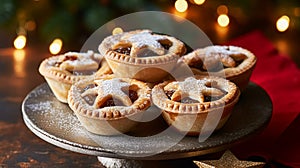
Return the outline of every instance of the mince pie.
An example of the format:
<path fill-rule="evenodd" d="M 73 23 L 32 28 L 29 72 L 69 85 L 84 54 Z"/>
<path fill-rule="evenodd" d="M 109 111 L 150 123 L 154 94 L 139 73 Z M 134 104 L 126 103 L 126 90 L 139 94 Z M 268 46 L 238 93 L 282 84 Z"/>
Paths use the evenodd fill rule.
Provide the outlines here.
<path fill-rule="evenodd" d="M 144 81 L 149 82 L 154 82 L 159 81 L 169 74 L 167 72 L 171 72 L 180 56 L 184 54 L 186 50 L 184 43 L 173 37 L 165 35 L 158 34 L 153 32 L 149 30 L 136 30 L 134 31 L 126 32 L 119 34 L 109 36 L 105 38 L 99 46 L 99 52 L 104 55 L 110 66 L 112 70 L 117 77 L 124 77 L 133 78 Z"/>
<path fill-rule="evenodd" d="M 180 60 L 189 65 L 195 75 L 206 75 L 206 76 L 210 75 L 215 76 L 224 77 L 230 80 L 235 83 L 242 90 L 247 86 L 251 75 L 256 63 L 256 58 L 254 54 L 247 50 L 243 48 L 234 46 L 221 46 L 215 45 L 217 46 L 209 46 L 204 48 L 198 49 L 180 58 Z"/>
<path fill-rule="evenodd" d="M 85 52 L 87 53 L 69 52 L 62 55 L 53 56 L 42 61 L 42 62 L 39 68 L 39 72 L 44 76 L 51 89 L 58 100 L 65 103 L 67 102 L 67 97 L 69 89 L 73 83 L 85 78 L 93 76 L 99 76 L 112 73 L 112 72 L 108 65 L 103 56 L 92 51 Z"/>
<path fill-rule="evenodd" d="M 137 124 L 140 117 L 142 117 L 143 112 L 151 105 L 150 100 L 151 89 L 147 85 L 146 83 L 133 79 L 125 78 L 115 78 L 111 75 L 108 75 L 102 78 L 89 79 L 76 83 L 70 88 L 68 99 L 69 106 L 74 112 L 81 123 L 90 132 L 101 135 L 113 135 L 127 132 Z"/>
<path fill-rule="evenodd" d="M 152 102 L 162 110 L 162 115 L 168 124 L 172 126 L 181 132 L 187 133 L 189 135 L 198 135 L 201 133 L 205 133 L 219 129 L 225 124 L 239 98 L 240 92 L 239 88 L 235 84 L 224 78 L 203 76 L 197 76 L 193 77 L 189 77 L 181 81 L 166 81 L 155 86 L 152 90 Z M 209 121 L 205 124 L 206 120 L 210 116 Z"/>

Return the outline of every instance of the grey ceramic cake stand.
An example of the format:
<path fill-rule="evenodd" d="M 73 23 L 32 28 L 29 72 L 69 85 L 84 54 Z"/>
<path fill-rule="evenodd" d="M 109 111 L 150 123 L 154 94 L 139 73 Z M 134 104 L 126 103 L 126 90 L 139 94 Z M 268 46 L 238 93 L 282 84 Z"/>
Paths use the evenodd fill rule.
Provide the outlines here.
<path fill-rule="evenodd" d="M 40 138 L 54 145 L 68 150 L 85 154 L 97 156 L 100 162 L 108 167 L 147 167 L 147 165 L 168 165 L 167 163 L 175 163 L 179 160 L 193 157 L 206 155 L 222 151 L 227 149 L 235 143 L 244 139 L 256 133 L 266 126 L 272 115 L 272 104 L 270 99 L 266 92 L 260 87 L 251 82 L 243 92 L 229 119 L 222 129 L 213 133 L 211 136 L 204 141 L 199 142 L 198 137 L 194 137 L 184 136 L 169 128 L 160 116 L 155 112 L 159 111 L 155 107 L 149 108 L 149 113 L 153 119 L 142 123 L 131 132 L 125 135 L 111 136 L 101 136 L 90 133 L 82 126 L 74 114 L 66 104 L 61 103 L 56 99 L 46 83 L 37 87 L 29 93 L 23 102 L 22 109 L 24 121 L 28 128 Z"/>

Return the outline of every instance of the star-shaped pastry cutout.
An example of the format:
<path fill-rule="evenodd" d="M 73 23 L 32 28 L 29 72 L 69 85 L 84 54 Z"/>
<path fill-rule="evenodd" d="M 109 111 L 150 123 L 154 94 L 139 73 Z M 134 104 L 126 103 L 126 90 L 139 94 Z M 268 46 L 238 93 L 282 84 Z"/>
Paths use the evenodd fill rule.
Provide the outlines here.
<path fill-rule="evenodd" d="M 125 90 L 129 90 L 130 83 L 125 82 L 118 78 L 113 78 L 115 79 L 105 80 L 95 80 L 95 82 L 97 85 L 97 87 L 94 87 L 90 89 L 88 89 L 82 93 L 82 97 L 90 95 L 96 95 L 96 98 L 93 106 L 96 108 L 98 108 L 109 99 L 111 98 L 115 98 L 121 101 L 125 106 L 129 106 L 133 104 L 132 103 L 128 95 L 127 95 L 122 91 Z"/>
<path fill-rule="evenodd" d="M 152 34 L 152 32 L 148 30 L 144 30 L 135 34 L 129 34 L 125 35 L 120 39 L 126 42 L 131 44 L 131 48 L 130 55 L 136 57 L 138 53 L 141 49 L 147 48 L 159 55 L 163 55 L 165 53 L 165 49 L 163 47 L 159 42 L 159 40 L 163 40 L 167 39 L 163 36 L 155 34 Z"/>
<path fill-rule="evenodd" d="M 226 67 L 234 67 L 237 65 L 237 61 L 239 61 L 243 60 L 247 58 L 247 56 L 240 52 L 232 50 L 230 46 L 212 46 L 214 47 L 210 47 L 205 50 L 205 53 L 198 54 L 204 56 L 203 60 L 204 64 L 203 68 L 207 70 L 210 70 L 216 68 L 219 64 L 220 63 Z"/>
<path fill-rule="evenodd" d="M 206 79 L 200 80 L 198 80 L 193 77 L 189 77 L 182 81 L 173 82 L 169 84 L 164 87 L 165 90 L 173 90 L 174 92 L 171 97 L 171 100 L 175 101 L 179 101 L 180 99 L 184 97 L 188 97 L 191 99 L 199 101 L 202 104 L 205 100 L 205 96 L 223 96 L 224 94 L 221 90 L 213 87 L 215 85 L 217 85 L 214 81 Z"/>
<path fill-rule="evenodd" d="M 264 162 L 260 162 L 244 161 L 238 160 L 228 149 L 222 156 L 219 160 L 210 160 L 198 161 L 194 161 L 195 164 L 200 168 L 262 168 L 265 164 Z"/>
<path fill-rule="evenodd" d="M 59 68 L 65 69 L 69 71 L 77 71 L 96 70 L 98 67 L 99 66 L 97 61 L 95 60 L 94 55 L 95 54 L 93 51 L 89 51 L 86 53 L 69 52 L 63 55 L 65 56 L 60 58 L 62 59 L 57 62 L 56 63 L 60 64 Z"/>

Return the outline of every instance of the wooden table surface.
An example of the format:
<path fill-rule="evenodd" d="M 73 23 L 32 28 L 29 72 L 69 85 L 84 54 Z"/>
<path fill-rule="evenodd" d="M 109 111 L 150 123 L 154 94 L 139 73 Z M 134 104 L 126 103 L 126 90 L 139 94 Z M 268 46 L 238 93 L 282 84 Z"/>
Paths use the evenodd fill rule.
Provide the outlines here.
<path fill-rule="evenodd" d="M 21 52 L 17 53 L 15 49 L 8 47 L 11 46 L 9 39 L 7 43 L 4 38 L 1 38 L 0 42 L 5 42 L 6 45 L 1 44 L 0 53 L 0 167 L 103 167 L 98 161 L 96 157 L 81 154 L 62 149 L 46 142 L 34 135 L 25 125 L 22 118 L 21 109 L 21 104 L 26 95 L 34 88 L 44 82 L 43 78 L 38 72 L 38 66 L 43 59 L 50 56 L 47 46 L 36 44 L 27 46 L 24 50 L 25 54 Z M 300 34 L 296 32 L 279 33 L 262 29 L 262 30 L 272 41 L 279 50 L 289 56 L 300 66 L 299 44 L 299 39 L 295 37 Z M 244 31 L 236 31 L 236 33 L 229 32 L 230 36 L 225 39 L 219 39 L 215 36 L 213 31 L 206 29 L 209 36 L 211 35 L 213 43 L 221 43 L 236 37 L 251 30 L 247 29 L 241 29 Z M 3 37 L 4 33 L 0 34 Z"/>
<path fill-rule="evenodd" d="M 33 134 L 24 124 L 21 113 L 21 104 L 26 95 L 35 87 L 44 82 L 44 80 L 38 72 L 38 68 L 40 61 L 50 55 L 48 55 L 41 51 L 37 48 L 26 48 L 24 60 L 17 60 L 14 56 L 14 49 L 10 48 L 6 49 L 0 49 L 0 105 L 0 167 L 102 167 L 95 156 L 90 156 L 72 152 L 56 147 L 42 140 Z"/>

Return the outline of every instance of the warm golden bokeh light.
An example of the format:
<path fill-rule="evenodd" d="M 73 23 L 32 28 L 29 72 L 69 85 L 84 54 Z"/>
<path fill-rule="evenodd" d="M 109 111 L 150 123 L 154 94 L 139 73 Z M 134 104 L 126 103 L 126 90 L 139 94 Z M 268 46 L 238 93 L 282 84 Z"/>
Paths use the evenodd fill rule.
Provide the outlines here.
<path fill-rule="evenodd" d="M 222 27 L 227 27 L 229 25 L 230 21 L 229 17 L 225 14 L 221 14 L 221 16 L 220 14 L 217 20 L 218 24 Z"/>
<path fill-rule="evenodd" d="M 19 50 L 14 50 L 13 54 L 14 66 L 14 71 L 16 76 L 19 77 L 25 77 L 26 75 L 24 68 L 26 67 L 24 67 L 25 63 L 24 65 L 25 57 L 26 55 L 25 50 L 21 49 L 17 49 Z"/>
<path fill-rule="evenodd" d="M 218 15 L 226 14 L 227 16 L 228 12 L 228 7 L 225 5 L 221 5 L 217 7 L 217 11 Z"/>
<path fill-rule="evenodd" d="M 188 8 L 188 4 L 186 0 L 176 0 L 175 5 L 175 9 L 179 12 L 185 12 Z"/>
<path fill-rule="evenodd" d="M 49 48 L 50 53 L 54 55 L 59 53 L 61 50 L 63 43 L 61 39 L 57 38 L 54 40 L 53 41 L 50 45 Z"/>
<path fill-rule="evenodd" d="M 194 3 L 198 5 L 202 5 L 205 1 L 206 0 L 194 0 Z"/>
<path fill-rule="evenodd" d="M 26 41 L 26 36 L 23 35 L 19 35 L 14 41 L 14 47 L 17 49 L 23 49 L 25 47 L 26 43 L 27 39 Z"/>
<path fill-rule="evenodd" d="M 113 35 L 114 35 L 118 34 L 123 33 L 123 29 L 119 27 L 117 27 L 113 29 L 112 34 Z"/>
<path fill-rule="evenodd" d="M 284 15 L 285 16 L 282 16 L 278 19 L 276 23 L 276 27 L 279 32 L 283 32 L 287 30 L 289 28 L 290 18 L 288 16 Z"/>

